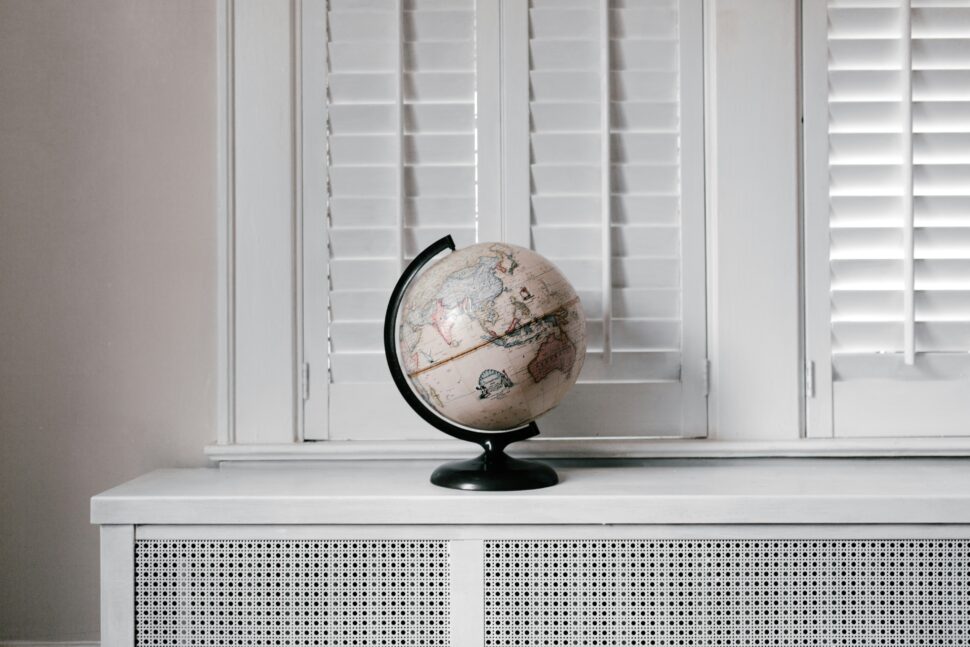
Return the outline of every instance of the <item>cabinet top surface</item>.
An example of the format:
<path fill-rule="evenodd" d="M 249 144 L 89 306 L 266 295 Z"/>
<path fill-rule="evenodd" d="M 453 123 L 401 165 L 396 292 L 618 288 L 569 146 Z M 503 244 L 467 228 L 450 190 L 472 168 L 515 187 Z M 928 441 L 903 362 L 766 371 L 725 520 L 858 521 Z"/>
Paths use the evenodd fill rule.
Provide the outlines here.
<path fill-rule="evenodd" d="M 366 524 L 389 525 L 448 524 L 672 524 L 970 523 L 970 459 L 717 459 L 581 461 L 549 461 L 558 471 L 561 483 L 548 489 L 514 492 L 468 492 L 438 488 L 427 480 L 439 461 L 340 461 L 299 465 L 157 470 L 93 497 L 90 507 L 93 524 Z"/>

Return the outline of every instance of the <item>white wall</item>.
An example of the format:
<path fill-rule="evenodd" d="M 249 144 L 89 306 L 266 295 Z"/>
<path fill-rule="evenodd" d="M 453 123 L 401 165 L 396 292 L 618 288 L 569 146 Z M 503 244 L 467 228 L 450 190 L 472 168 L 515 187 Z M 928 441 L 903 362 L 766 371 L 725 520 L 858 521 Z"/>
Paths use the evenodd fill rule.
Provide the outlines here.
<path fill-rule="evenodd" d="M 213 2 L 132 0 L 0 0 L 0 640 L 81 640 L 98 638 L 98 536 L 88 522 L 88 498 L 95 493 L 155 467 L 203 464 L 201 448 L 215 437 L 215 15 Z"/>

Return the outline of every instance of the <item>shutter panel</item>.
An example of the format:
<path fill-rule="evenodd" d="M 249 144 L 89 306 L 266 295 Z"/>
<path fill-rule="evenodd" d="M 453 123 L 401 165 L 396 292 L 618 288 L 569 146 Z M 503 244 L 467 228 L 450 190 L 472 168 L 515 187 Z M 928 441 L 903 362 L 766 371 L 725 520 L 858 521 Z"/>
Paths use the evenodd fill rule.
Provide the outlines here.
<path fill-rule="evenodd" d="M 970 434 L 970 0 L 830 0 L 827 7 L 828 138 L 829 320 L 831 339 L 832 414 L 835 436 L 875 435 Z"/>
<path fill-rule="evenodd" d="M 388 381 L 380 334 L 389 292 L 405 263 L 435 239 L 450 233 L 461 246 L 475 241 L 474 45 L 472 1 L 447 3 L 448 9 L 422 8 L 433 3 L 408 2 L 400 13 L 395 2 L 332 2 L 330 14 L 330 187 L 331 306 L 332 370 L 334 383 Z"/>
<path fill-rule="evenodd" d="M 321 435 L 308 423 L 307 439 L 409 439 L 441 437 L 406 408 L 387 375 L 381 339 L 384 310 L 390 290 L 407 260 L 441 235 L 452 234 L 460 247 L 475 242 L 479 228 L 515 238 L 508 229 L 530 226 L 532 246 L 562 267 L 579 291 L 590 320 L 590 353 L 579 386 L 543 427 L 547 435 L 584 436 L 704 435 L 706 429 L 704 313 L 701 0 L 571 0 L 504 6 L 501 20 L 494 0 L 331 0 L 328 10 L 329 109 L 329 431 Z M 531 224 L 524 199 L 508 205 L 509 186 L 500 213 L 480 213 L 477 188 L 497 194 L 497 152 L 488 147 L 478 159 L 478 125 L 497 126 L 502 118 L 516 122 L 502 125 L 502 134 L 531 131 Z M 530 28 L 531 62 L 504 55 L 498 44 L 516 31 L 496 32 L 501 21 L 517 21 L 524 47 L 526 20 Z M 498 88 L 499 68 L 512 75 L 530 71 L 530 97 L 514 83 Z M 501 144 L 503 173 L 516 167 L 518 141 Z M 603 40 L 604 15 L 611 26 Z"/>
<path fill-rule="evenodd" d="M 580 295 L 587 316 L 589 352 L 576 394 L 550 414 L 549 428 L 562 435 L 704 435 L 704 425 L 690 429 L 683 409 L 706 407 L 702 391 L 684 392 L 685 373 L 700 373 L 702 358 L 687 366 L 684 351 L 684 298 L 703 303 L 703 281 L 685 285 L 683 271 L 685 255 L 703 268 L 703 241 L 684 239 L 684 218 L 703 218 L 700 208 L 686 214 L 681 201 L 681 173 L 700 173 L 700 155 L 686 171 L 681 128 L 700 128 L 696 123 L 685 124 L 680 111 L 685 94 L 682 76 L 700 75 L 698 52 L 696 69 L 682 69 L 681 35 L 693 28 L 700 34 L 699 3 L 670 0 L 532 0 L 530 5 L 531 225 L 532 246 L 561 267 Z M 688 309 L 689 315 L 703 317 L 702 305 Z M 697 10 L 696 24 L 689 18 Z"/>
<path fill-rule="evenodd" d="M 476 242 L 475 107 L 475 0 L 367 0 L 331 0 L 329 10 L 329 181 L 330 321 L 331 437 L 352 437 L 367 424 L 360 419 L 369 402 L 384 401 L 391 410 L 387 420 L 410 421 L 413 430 L 425 429 L 393 389 L 383 353 L 382 336 L 384 314 L 391 289 L 403 268 L 424 246 L 449 233 L 460 247 Z"/>

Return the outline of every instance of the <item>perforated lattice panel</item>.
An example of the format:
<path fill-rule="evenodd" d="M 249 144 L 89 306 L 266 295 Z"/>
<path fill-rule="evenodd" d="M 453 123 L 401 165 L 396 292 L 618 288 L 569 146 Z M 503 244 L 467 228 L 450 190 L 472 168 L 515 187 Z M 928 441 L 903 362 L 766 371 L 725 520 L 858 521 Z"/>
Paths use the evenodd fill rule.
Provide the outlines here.
<path fill-rule="evenodd" d="M 490 541 L 485 544 L 486 646 L 619 646 L 623 645 L 694 646 L 794 645 L 803 646 L 919 646 L 970 645 L 968 636 L 970 576 L 967 541 L 817 541 L 807 540 L 785 541 Z"/>
<path fill-rule="evenodd" d="M 319 646 L 449 646 L 449 572 L 447 541 L 263 541 L 229 540 L 185 541 L 140 540 L 136 542 L 135 584 L 136 644 L 140 646 Z"/>

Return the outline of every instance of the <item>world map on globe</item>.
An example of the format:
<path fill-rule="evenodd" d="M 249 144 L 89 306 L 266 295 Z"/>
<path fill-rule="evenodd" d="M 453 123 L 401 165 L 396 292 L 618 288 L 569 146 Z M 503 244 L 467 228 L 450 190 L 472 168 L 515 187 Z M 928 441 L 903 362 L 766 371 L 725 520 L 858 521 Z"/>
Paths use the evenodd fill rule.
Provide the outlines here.
<path fill-rule="evenodd" d="M 578 378 L 587 352 L 585 321 L 578 296 L 563 274 L 548 260 L 529 249 L 502 243 L 481 243 L 455 251 L 429 267 L 411 283 L 404 296 L 398 315 L 398 352 L 401 366 L 413 390 L 438 414 L 455 423 L 475 430 L 497 432 L 521 427 L 555 407 Z"/>

